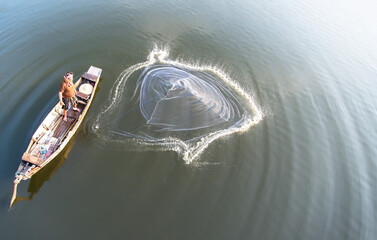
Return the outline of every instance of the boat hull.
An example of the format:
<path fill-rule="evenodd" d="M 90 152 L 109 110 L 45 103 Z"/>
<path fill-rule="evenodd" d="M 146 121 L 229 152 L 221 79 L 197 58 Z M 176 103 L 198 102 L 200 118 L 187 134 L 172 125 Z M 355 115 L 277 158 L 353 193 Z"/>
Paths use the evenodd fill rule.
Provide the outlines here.
<path fill-rule="evenodd" d="M 63 111 L 59 101 L 47 115 L 34 133 L 26 150 L 22 157 L 22 160 L 15 175 L 17 181 L 25 180 L 30 178 L 50 162 L 63 151 L 74 135 L 76 133 L 88 111 L 94 98 L 100 79 L 102 69 L 92 66 L 75 82 L 75 87 L 77 91 L 76 96 L 78 98 L 77 105 L 79 111 L 74 111 L 71 107 L 67 112 L 68 119 L 65 122 L 62 117 Z"/>

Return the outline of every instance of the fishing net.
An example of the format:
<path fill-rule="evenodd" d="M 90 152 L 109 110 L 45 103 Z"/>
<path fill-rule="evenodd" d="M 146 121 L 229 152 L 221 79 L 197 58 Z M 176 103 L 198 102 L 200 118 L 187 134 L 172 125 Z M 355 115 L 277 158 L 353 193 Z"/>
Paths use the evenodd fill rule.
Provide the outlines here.
<path fill-rule="evenodd" d="M 141 150 L 174 150 L 188 163 L 195 158 L 214 140 L 234 133 L 247 131 L 250 127 L 258 123 L 262 118 L 261 112 L 249 95 L 245 92 L 228 77 L 216 68 L 195 66 L 167 59 L 167 53 L 163 51 L 153 51 L 146 62 L 133 65 L 122 72 L 113 86 L 108 104 L 98 116 L 93 126 L 93 133 L 99 138 L 101 143 L 108 143 L 112 146 L 117 146 L 122 149 Z"/>
<path fill-rule="evenodd" d="M 187 131 L 207 128 L 228 122 L 233 120 L 235 116 L 239 116 L 239 109 L 232 99 L 225 95 L 228 91 L 221 91 L 216 84 L 216 80 L 211 75 L 206 75 L 198 76 L 185 70 L 170 66 L 152 66 L 145 69 L 138 80 L 138 84 L 140 87 L 140 110 L 145 119 L 147 124 L 160 128 L 159 131 Z"/>

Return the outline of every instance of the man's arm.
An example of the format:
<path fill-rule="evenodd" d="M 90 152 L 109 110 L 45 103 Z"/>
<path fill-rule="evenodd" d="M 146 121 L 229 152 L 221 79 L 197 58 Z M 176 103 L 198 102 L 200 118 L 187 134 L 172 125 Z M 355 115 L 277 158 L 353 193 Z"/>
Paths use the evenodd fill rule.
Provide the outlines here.
<path fill-rule="evenodd" d="M 62 100 L 62 92 L 59 91 L 59 101 L 61 105 L 65 105 L 64 104 Z"/>

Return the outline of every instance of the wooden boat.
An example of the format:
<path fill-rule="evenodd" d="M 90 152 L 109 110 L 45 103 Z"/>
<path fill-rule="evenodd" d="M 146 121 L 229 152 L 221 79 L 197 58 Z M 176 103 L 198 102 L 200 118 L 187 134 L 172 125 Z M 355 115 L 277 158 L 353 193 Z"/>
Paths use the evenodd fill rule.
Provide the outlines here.
<path fill-rule="evenodd" d="M 20 181 L 29 179 L 41 169 L 54 159 L 66 146 L 78 129 L 84 118 L 91 104 L 102 73 L 102 69 L 92 66 L 75 82 L 78 111 L 74 111 L 71 106 L 67 113 L 67 121 L 63 121 L 63 109 L 59 102 L 55 106 L 44 119 L 33 135 L 25 153 L 23 154 L 21 162 L 15 174 L 14 187 L 14 191 L 10 205 L 11 207 L 16 197 L 17 186 Z"/>

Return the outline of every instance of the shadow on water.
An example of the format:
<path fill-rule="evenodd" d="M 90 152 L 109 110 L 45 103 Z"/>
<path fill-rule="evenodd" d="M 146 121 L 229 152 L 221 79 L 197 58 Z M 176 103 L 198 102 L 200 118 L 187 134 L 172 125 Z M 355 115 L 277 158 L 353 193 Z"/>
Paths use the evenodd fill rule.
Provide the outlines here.
<path fill-rule="evenodd" d="M 73 138 L 67 145 L 65 149 L 59 154 L 49 163 L 33 176 L 32 177 L 29 184 L 28 189 L 29 195 L 26 197 L 17 196 L 13 205 L 17 204 L 20 201 L 30 201 L 33 199 L 34 195 L 38 193 L 40 189 L 46 181 L 48 181 L 63 164 L 67 158 L 71 150 L 74 145 L 75 139 Z"/>

